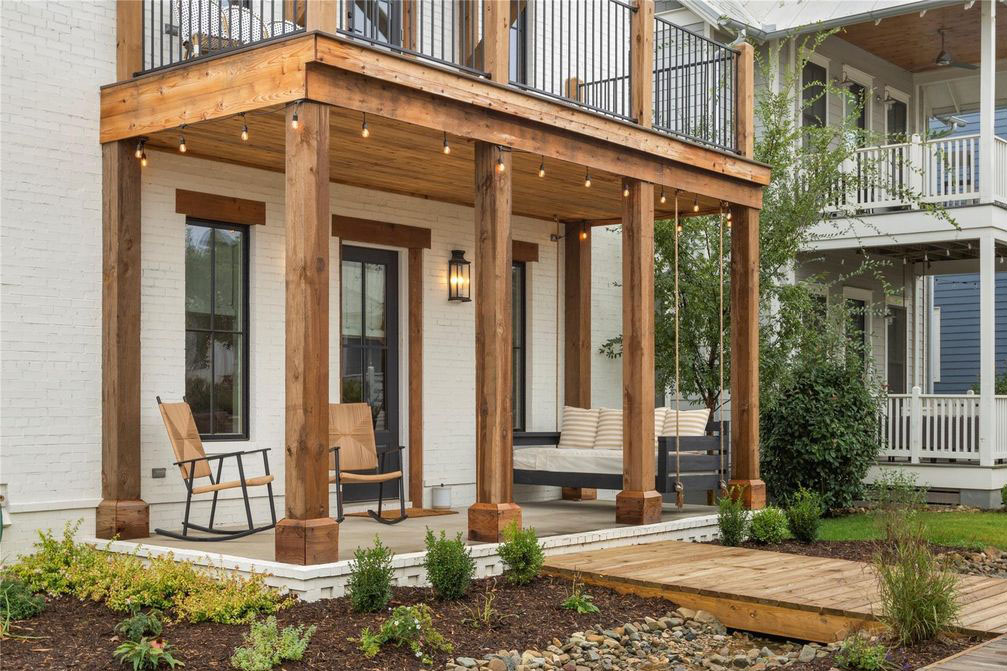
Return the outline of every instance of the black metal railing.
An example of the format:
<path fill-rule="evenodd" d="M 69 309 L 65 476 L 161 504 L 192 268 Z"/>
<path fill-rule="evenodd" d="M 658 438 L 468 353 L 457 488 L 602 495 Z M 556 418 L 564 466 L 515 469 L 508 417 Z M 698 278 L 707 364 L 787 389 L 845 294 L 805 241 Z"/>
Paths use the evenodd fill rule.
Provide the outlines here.
<path fill-rule="evenodd" d="M 456 0 L 414 0 L 410 3 L 404 3 L 400 0 L 343 0 L 339 29 L 341 35 L 381 48 L 412 56 L 480 76 L 487 74 L 483 70 L 483 57 L 482 0 L 469 0 L 461 3 Z"/>
<path fill-rule="evenodd" d="M 143 28 L 142 35 L 143 71 L 151 71 L 186 61 L 248 46 L 303 31 L 303 24 L 306 0 L 143 0 Z"/>
<path fill-rule="evenodd" d="M 736 125 L 737 53 L 734 49 L 689 31 L 658 17 L 655 21 L 654 50 L 654 127 L 661 131 L 694 140 L 720 149 L 736 151 Z"/>
<path fill-rule="evenodd" d="M 519 3 L 520 12 L 512 24 L 511 35 L 510 81 L 514 85 L 530 91 L 569 101 L 593 111 L 632 121 L 630 99 L 630 31 L 633 6 L 621 0 L 550 0 L 549 2 Z"/>

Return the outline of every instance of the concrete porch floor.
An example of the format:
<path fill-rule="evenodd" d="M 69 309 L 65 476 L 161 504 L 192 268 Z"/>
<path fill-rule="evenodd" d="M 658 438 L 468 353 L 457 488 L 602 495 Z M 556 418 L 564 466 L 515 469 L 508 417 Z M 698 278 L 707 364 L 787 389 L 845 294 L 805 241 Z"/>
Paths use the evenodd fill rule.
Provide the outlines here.
<path fill-rule="evenodd" d="M 356 547 L 371 545 L 376 535 L 396 554 L 423 551 L 425 531 L 428 527 L 438 534 L 442 529 L 452 538 L 458 531 L 465 535 L 467 530 L 467 511 L 462 507 L 454 514 L 408 519 L 396 525 L 383 525 L 366 517 L 346 517 L 339 530 L 340 559 L 350 559 Z M 625 527 L 615 521 L 615 501 L 554 501 L 521 503 L 524 526 L 536 528 L 539 538 Z M 274 532 L 270 530 L 238 539 L 213 542 L 183 541 L 155 534 L 145 539 L 133 539 L 136 544 L 217 553 L 256 560 L 272 561 L 274 557 Z M 662 522 L 715 514 L 716 508 L 708 506 L 686 505 L 681 511 L 672 504 L 665 504 Z"/>

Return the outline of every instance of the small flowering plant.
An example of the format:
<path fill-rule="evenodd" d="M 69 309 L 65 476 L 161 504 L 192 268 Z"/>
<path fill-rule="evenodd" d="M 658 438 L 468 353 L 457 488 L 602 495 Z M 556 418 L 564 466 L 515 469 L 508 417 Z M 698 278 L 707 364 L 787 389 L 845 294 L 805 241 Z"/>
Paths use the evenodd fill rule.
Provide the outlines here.
<path fill-rule="evenodd" d="M 149 639 L 144 637 L 137 641 L 126 641 L 116 648 L 114 654 L 123 664 L 131 663 L 134 671 L 139 671 L 159 668 L 163 664 L 173 669 L 177 666 L 184 666 L 183 662 L 174 657 L 175 648 L 163 640 L 155 639 Z"/>
<path fill-rule="evenodd" d="M 399 606 L 393 609 L 390 616 L 376 633 L 365 627 L 359 638 L 355 639 L 364 655 L 369 658 L 376 656 L 385 643 L 391 643 L 397 646 L 408 646 L 416 658 L 425 664 L 433 664 L 433 654 L 437 652 L 450 653 L 454 648 L 433 625 L 431 609 L 425 603 L 412 606 Z"/>

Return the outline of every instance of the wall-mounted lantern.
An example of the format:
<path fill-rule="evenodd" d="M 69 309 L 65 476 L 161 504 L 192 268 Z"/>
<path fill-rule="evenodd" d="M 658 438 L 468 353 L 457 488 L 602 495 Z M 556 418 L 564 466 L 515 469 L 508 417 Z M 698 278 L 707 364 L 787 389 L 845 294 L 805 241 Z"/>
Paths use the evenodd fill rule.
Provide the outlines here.
<path fill-rule="evenodd" d="M 449 280 L 448 284 L 449 296 L 449 301 L 454 301 L 467 302 L 471 301 L 470 294 L 470 279 L 471 263 L 465 259 L 463 250 L 452 250 L 452 255 L 448 262 Z"/>

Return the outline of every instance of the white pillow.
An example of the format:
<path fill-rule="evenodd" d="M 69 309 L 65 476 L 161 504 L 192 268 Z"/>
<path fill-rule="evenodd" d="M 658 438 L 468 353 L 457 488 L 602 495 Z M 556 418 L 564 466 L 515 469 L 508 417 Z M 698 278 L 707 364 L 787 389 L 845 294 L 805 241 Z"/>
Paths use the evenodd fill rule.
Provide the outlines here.
<path fill-rule="evenodd" d="M 594 449 L 623 450 L 623 414 L 622 410 L 601 408 L 600 411 L 597 433 L 594 443 Z"/>
<path fill-rule="evenodd" d="M 706 428 L 710 413 L 709 409 L 687 410 L 679 413 L 673 408 L 668 408 L 662 436 L 676 436 L 676 416 L 678 420 L 681 436 L 706 436 Z"/>
<path fill-rule="evenodd" d="M 586 409 L 564 405 L 560 439 L 558 448 L 569 449 L 589 449 L 593 447 L 598 427 L 599 409 Z"/>

